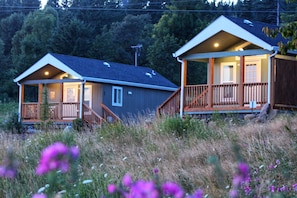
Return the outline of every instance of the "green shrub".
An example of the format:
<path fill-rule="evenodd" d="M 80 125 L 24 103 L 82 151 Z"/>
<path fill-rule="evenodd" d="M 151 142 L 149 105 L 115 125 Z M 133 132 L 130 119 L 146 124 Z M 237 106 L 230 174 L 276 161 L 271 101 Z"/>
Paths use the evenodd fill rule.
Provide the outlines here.
<path fill-rule="evenodd" d="M 4 127 L 6 130 L 11 132 L 12 133 L 16 133 L 20 134 L 23 133 L 23 127 L 22 122 L 19 122 L 18 119 L 18 113 L 11 113 L 6 119 L 6 121 L 4 121 Z"/>

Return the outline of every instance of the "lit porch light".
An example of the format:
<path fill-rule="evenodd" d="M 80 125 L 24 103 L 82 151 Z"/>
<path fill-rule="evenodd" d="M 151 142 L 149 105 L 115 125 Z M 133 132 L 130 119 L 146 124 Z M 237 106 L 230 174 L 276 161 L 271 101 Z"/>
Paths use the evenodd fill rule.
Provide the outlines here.
<path fill-rule="evenodd" d="M 47 72 L 46 70 L 44 73 L 45 76 L 48 76 L 49 74 L 48 70 Z"/>
<path fill-rule="evenodd" d="M 219 47 L 219 43 L 214 43 L 214 47 L 216 48 Z"/>

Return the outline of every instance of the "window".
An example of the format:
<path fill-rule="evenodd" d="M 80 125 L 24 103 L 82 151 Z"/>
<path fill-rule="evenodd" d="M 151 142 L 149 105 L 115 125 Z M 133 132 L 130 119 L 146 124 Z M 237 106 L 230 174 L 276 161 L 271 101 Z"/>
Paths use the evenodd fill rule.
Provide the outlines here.
<path fill-rule="evenodd" d="M 112 89 L 112 106 L 120 106 L 121 108 L 122 104 L 123 92 L 123 88 L 121 87 L 113 86 Z"/>

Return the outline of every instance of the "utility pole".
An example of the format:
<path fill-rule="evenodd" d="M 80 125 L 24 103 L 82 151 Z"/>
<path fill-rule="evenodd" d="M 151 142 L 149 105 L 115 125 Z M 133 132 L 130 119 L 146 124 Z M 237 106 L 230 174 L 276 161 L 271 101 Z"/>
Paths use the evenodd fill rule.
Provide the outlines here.
<path fill-rule="evenodd" d="M 279 26 L 280 20 L 280 0 L 277 0 L 277 24 L 275 25 Z"/>
<path fill-rule="evenodd" d="M 135 49 L 135 66 L 137 66 L 137 56 L 140 56 L 141 48 L 142 48 L 142 44 L 138 44 L 135 46 L 131 46 L 132 49 Z"/>

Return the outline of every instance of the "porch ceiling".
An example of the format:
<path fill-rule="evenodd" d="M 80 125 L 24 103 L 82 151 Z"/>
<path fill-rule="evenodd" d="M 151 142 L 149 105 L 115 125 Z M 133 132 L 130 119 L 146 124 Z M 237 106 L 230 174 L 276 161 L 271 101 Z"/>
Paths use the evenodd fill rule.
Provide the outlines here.
<path fill-rule="evenodd" d="M 183 57 L 186 56 L 193 54 L 205 53 L 210 52 L 218 52 L 227 51 L 231 49 L 232 47 L 236 47 L 239 46 L 244 43 L 248 42 L 244 40 L 231 34 L 224 31 L 221 31 L 209 38 L 203 42 L 197 45 L 193 48 L 184 54 Z M 244 47 L 247 49 L 258 49 L 260 48 L 250 43 Z M 215 47 L 215 43 L 219 44 L 217 45 L 219 46 Z"/>
<path fill-rule="evenodd" d="M 30 80 L 45 79 L 51 79 L 53 78 L 60 73 L 63 72 L 63 71 L 53 66 L 48 64 L 48 65 L 45 66 L 28 76 L 21 81 L 25 81 Z M 47 74 L 46 76 L 46 72 L 48 72 Z"/>

